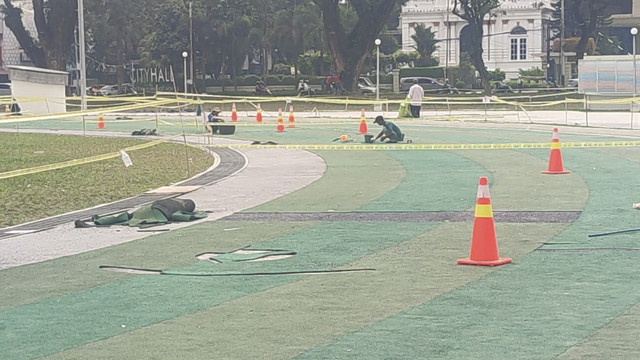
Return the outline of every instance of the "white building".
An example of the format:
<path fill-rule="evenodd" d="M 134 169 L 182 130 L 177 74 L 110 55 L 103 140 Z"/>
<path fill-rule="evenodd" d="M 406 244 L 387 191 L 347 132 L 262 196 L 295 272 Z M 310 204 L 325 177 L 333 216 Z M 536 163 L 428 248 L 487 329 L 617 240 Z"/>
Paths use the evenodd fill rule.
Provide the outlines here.
<path fill-rule="evenodd" d="M 484 28 L 483 55 L 485 64 L 490 71 L 498 68 L 506 73 L 507 79 L 516 79 L 519 74 L 519 69 L 546 68 L 545 60 L 549 49 L 548 23 L 552 15 L 551 1 L 513 0 L 504 0 L 500 7 L 486 16 Z M 413 51 L 414 41 L 410 38 L 414 34 L 413 27 L 417 24 L 422 24 L 436 33 L 436 39 L 440 40 L 437 51 L 433 55 L 439 59 L 440 65 L 445 67 L 458 65 L 461 52 L 465 51 L 465 46 L 469 46 L 468 36 L 465 32 L 469 30 L 467 22 L 453 13 L 454 0 L 410 0 L 403 6 L 400 18 L 400 27 L 402 35 L 402 51 Z"/>

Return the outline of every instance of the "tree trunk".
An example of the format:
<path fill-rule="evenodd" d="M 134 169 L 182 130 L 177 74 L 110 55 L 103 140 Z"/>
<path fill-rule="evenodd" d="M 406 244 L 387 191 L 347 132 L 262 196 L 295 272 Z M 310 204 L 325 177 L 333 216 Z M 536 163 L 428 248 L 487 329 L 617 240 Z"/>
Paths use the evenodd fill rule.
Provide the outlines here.
<path fill-rule="evenodd" d="M 576 59 L 579 60 L 584 58 L 584 54 L 590 38 L 595 31 L 597 26 L 599 12 L 605 9 L 596 9 L 596 7 L 593 0 L 590 0 L 587 5 L 589 12 L 589 21 L 584 24 L 581 29 L 581 37 L 576 47 Z"/>
<path fill-rule="evenodd" d="M 22 20 L 22 10 L 14 7 L 10 0 L 3 0 L 6 7 L 5 16 L 5 22 L 7 26 L 12 32 L 21 46 L 36 67 L 46 67 L 47 63 L 45 53 L 43 49 L 35 44 L 34 40 L 25 29 Z"/>
<path fill-rule="evenodd" d="M 343 74 L 342 85 L 346 90 L 351 91 L 357 90 L 357 81 L 363 64 L 375 48 L 374 42 L 380 33 L 386 20 L 398 1 L 394 0 L 375 0 L 350 3 L 358 14 L 358 19 L 352 31 L 347 34 L 340 23 L 338 7 L 338 2 L 334 0 L 312 0 L 320 7 L 323 16 L 324 32 L 328 45 L 335 62 L 336 71 Z"/>
<path fill-rule="evenodd" d="M 471 48 L 471 60 L 474 66 L 479 73 L 482 81 L 482 85 L 484 90 L 485 95 L 491 94 L 491 88 L 489 80 L 489 74 L 485 65 L 483 58 L 483 47 L 482 49 L 483 32 L 482 23 L 468 23 L 471 28 L 471 35 L 472 43 L 474 44 Z"/>
<path fill-rule="evenodd" d="M 24 26 L 21 15 L 22 11 L 12 5 L 11 0 L 3 0 L 6 7 L 5 22 L 35 66 L 58 70 L 66 71 L 66 62 L 73 39 L 74 28 L 77 22 L 77 0 L 59 0 L 47 3 L 43 0 L 33 0 L 34 19 L 37 30 L 37 39 L 32 38 Z"/>

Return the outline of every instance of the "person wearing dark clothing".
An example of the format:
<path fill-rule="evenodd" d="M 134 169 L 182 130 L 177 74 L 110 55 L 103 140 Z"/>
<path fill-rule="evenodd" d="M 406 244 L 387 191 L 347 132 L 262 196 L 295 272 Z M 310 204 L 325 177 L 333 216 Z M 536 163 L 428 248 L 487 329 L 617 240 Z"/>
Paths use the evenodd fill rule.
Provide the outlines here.
<path fill-rule="evenodd" d="M 211 111 L 212 112 L 208 115 L 207 120 L 206 126 L 207 130 L 213 134 L 217 134 L 219 130 L 219 126 L 212 125 L 213 123 L 217 123 L 224 122 L 224 119 L 223 119 L 219 117 L 218 116 L 221 111 L 222 110 L 218 107 L 214 107 Z"/>
<path fill-rule="evenodd" d="M 374 143 L 379 138 L 381 142 L 388 138 L 388 143 L 395 143 L 400 142 L 404 140 L 404 135 L 398 126 L 392 122 L 384 120 L 383 116 L 377 116 L 374 121 L 374 123 L 382 126 L 383 128 L 381 132 L 373 139 Z"/>

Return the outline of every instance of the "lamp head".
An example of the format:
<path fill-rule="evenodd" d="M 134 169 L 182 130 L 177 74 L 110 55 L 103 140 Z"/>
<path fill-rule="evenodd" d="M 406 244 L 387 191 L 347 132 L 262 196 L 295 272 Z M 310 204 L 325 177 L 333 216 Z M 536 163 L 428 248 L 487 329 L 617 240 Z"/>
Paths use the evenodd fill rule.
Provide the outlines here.
<path fill-rule="evenodd" d="M 634 36 L 638 34 L 638 28 L 634 27 L 630 29 L 631 36 L 632 35 Z"/>
<path fill-rule="evenodd" d="M 380 46 L 381 42 L 381 40 L 379 39 L 375 39 L 374 43 L 375 43 L 376 46 Z"/>
<path fill-rule="evenodd" d="M 183 59 L 184 58 L 187 58 L 188 56 L 188 54 L 185 50 L 182 54 Z"/>

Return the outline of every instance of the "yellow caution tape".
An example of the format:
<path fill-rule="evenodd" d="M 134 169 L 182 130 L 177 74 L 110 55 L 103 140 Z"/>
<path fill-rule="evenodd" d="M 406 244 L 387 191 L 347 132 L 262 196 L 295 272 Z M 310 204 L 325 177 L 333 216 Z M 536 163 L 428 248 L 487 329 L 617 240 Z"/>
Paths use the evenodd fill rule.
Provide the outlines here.
<path fill-rule="evenodd" d="M 485 150 L 496 149 L 498 150 L 515 149 L 549 148 L 553 146 L 551 143 L 489 144 L 408 144 L 400 143 L 392 144 L 383 143 L 379 144 L 337 144 L 333 145 L 317 144 L 281 144 L 275 145 L 259 144 L 255 145 L 247 144 L 220 144 L 206 145 L 206 147 L 213 148 L 233 148 L 237 149 L 258 148 L 316 150 Z M 614 147 L 631 147 L 640 146 L 640 141 L 618 141 L 614 142 L 576 142 L 562 143 L 562 147 L 567 148 L 575 148 Z"/>

